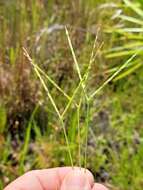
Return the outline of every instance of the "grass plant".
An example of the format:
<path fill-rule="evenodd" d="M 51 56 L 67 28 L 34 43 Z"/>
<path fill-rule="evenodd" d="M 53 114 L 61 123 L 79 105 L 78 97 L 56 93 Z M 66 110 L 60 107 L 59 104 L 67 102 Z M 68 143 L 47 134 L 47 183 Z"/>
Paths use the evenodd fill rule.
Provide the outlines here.
<path fill-rule="evenodd" d="M 33 61 L 25 48 L 23 48 L 24 54 L 27 58 L 32 66 L 33 66 L 36 73 L 36 74 L 40 80 L 42 85 L 44 88 L 54 108 L 56 113 L 59 118 L 59 121 L 62 127 L 65 138 L 66 143 L 70 161 L 72 167 L 74 167 L 73 157 L 71 151 L 70 144 L 66 130 L 64 122 L 65 110 L 67 110 L 74 101 L 74 98 L 76 94 L 80 90 L 80 92 L 79 97 L 80 95 L 79 105 L 76 101 L 77 108 L 76 106 L 77 112 L 77 125 L 76 123 L 78 130 L 78 148 L 79 146 L 78 151 L 79 159 L 78 164 L 79 162 L 79 167 L 81 167 L 81 144 L 80 137 L 81 139 L 80 124 L 80 108 L 82 104 L 83 106 L 84 97 L 85 99 L 86 108 L 85 129 L 85 140 L 84 167 L 86 170 L 87 166 L 87 157 L 88 137 L 89 125 L 90 109 L 90 105 L 92 100 L 96 95 L 98 93 L 110 82 L 124 69 L 128 66 L 128 65 L 136 56 L 136 54 L 131 57 L 108 79 L 96 90 L 89 96 L 86 91 L 86 87 L 85 84 L 88 79 L 89 72 L 91 68 L 93 60 L 93 56 L 95 58 L 94 52 L 95 44 L 94 42 L 94 44 L 93 49 L 91 55 L 91 59 L 89 60 L 89 64 L 86 72 L 83 76 L 82 78 L 81 73 L 79 66 L 71 40 L 67 28 L 65 28 L 66 33 L 69 44 L 70 49 L 72 54 L 75 65 L 75 67 L 79 77 L 79 83 L 75 89 L 72 96 L 66 95 L 66 93 L 62 90 L 60 88 L 56 82 L 55 82 L 38 67 Z M 68 97 L 69 101 L 63 113 L 60 113 L 56 104 L 50 92 L 43 79 L 41 74 L 43 74 L 64 96 Z M 96 36 L 95 43 L 97 41 L 97 37 Z"/>
<path fill-rule="evenodd" d="M 89 0 L 63 1 L 51 0 L 47 1 L 33 0 L 25 0 L 21 1 L 15 0 L 1 0 L 0 3 L 0 153 L 0 190 L 8 183 L 27 171 L 39 168 L 39 169 L 67 165 L 83 167 L 90 169 L 94 176 L 96 181 L 104 183 L 112 190 L 141 190 L 143 182 L 142 147 L 143 123 L 142 119 L 143 109 L 142 101 L 143 93 L 143 77 L 142 57 L 143 31 L 142 27 L 143 7 L 142 0 L 112 0 Z"/>

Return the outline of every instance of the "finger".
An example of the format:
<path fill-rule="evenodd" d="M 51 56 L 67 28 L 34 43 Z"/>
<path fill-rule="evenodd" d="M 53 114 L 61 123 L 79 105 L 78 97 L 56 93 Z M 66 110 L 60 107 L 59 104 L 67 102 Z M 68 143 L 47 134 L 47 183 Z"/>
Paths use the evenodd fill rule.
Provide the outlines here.
<path fill-rule="evenodd" d="M 47 169 L 41 170 L 34 170 L 27 173 L 20 177 L 5 188 L 4 190 L 42 190 L 55 190 L 59 189 L 63 180 L 67 174 L 73 170 L 71 167 L 64 167 L 62 168 Z M 93 183 L 93 177 L 91 173 L 87 170 L 86 174 L 90 184 L 92 185 Z M 74 170 L 79 170 L 79 168 L 75 168 Z"/>
<path fill-rule="evenodd" d="M 104 185 L 97 183 L 95 183 L 92 189 L 93 190 L 108 190 Z"/>
<path fill-rule="evenodd" d="M 65 176 L 65 177 L 62 182 L 60 190 L 90 190 L 92 189 L 92 185 L 93 185 L 92 181 L 89 180 L 89 177 L 87 177 L 87 171 L 86 173 L 84 169 L 75 169 L 71 171 Z"/>

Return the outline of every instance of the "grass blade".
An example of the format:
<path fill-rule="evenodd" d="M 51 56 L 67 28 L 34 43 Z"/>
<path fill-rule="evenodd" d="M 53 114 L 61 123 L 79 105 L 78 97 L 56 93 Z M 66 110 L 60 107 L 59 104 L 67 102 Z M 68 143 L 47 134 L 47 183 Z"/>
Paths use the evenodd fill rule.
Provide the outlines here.
<path fill-rule="evenodd" d="M 136 4 L 131 2 L 132 1 L 127 0 L 123 0 L 125 4 L 129 7 L 137 14 L 141 17 L 143 18 L 143 10 L 141 8 L 137 7 L 137 5 Z"/>
<path fill-rule="evenodd" d="M 120 15 L 119 18 L 121 18 L 123 20 L 133 23 L 137 24 L 142 26 L 143 25 L 143 21 L 139 19 L 129 16 L 124 15 Z"/>

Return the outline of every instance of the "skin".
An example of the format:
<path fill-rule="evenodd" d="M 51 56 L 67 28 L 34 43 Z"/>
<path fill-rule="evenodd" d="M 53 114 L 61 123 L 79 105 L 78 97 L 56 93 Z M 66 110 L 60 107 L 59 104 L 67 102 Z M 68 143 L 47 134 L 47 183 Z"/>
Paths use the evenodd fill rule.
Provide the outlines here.
<path fill-rule="evenodd" d="M 4 190 L 72 190 L 72 189 L 76 190 L 80 190 L 84 189 L 87 190 L 109 190 L 101 184 L 95 183 L 94 184 L 94 180 L 93 176 L 90 171 L 76 167 L 74 167 L 74 169 L 70 167 L 60 167 L 58 168 L 47 169 L 39 170 L 34 170 L 29 172 L 18 178 L 7 186 Z"/>

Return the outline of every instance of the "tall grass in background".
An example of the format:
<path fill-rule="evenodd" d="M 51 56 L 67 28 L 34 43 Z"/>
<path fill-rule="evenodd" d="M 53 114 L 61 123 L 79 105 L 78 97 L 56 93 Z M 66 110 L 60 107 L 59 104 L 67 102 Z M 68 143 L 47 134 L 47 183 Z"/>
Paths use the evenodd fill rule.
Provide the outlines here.
<path fill-rule="evenodd" d="M 142 58 L 143 52 L 142 54 L 143 46 L 143 24 L 142 20 L 143 16 L 143 6 L 142 1 L 137 1 L 123 0 L 122 4 L 120 3 L 115 5 L 113 9 L 113 13 L 112 18 L 111 16 L 112 21 L 116 21 L 116 24 L 111 29 L 110 26 L 106 26 L 105 32 L 110 33 L 114 36 L 112 41 L 113 45 L 112 44 L 113 47 L 108 50 L 105 50 L 106 57 L 109 59 L 113 59 L 117 58 L 121 59 L 132 55 L 140 50 L 140 52 L 138 58 L 130 63 L 128 66 L 128 69 L 115 79 L 116 80 L 123 78 L 129 75 L 134 72 L 141 67 L 142 67 Z M 114 72 L 119 67 L 115 67 L 108 71 L 110 72 Z M 116 45 L 117 40 L 118 40 L 118 44 Z"/>
<path fill-rule="evenodd" d="M 142 189 L 143 170 L 142 161 L 142 147 L 143 143 L 142 116 L 143 111 L 142 100 L 143 91 L 142 48 L 142 0 L 137 0 L 133 1 L 129 0 L 105 1 L 92 0 L 86 1 L 82 0 L 72 1 L 63 0 L 62 2 L 53 0 L 48 1 L 32 0 L 26 1 L 10 0 L 0 1 L 0 152 L 0 190 L 6 184 L 26 171 L 37 168 L 43 168 L 70 165 L 88 168 L 92 171 L 97 181 L 105 183 L 110 189 L 129 190 L 138 190 Z M 22 47 L 26 48 L 23 55 Z M 65 31 L 65 24 L 69 30 Z"/>

